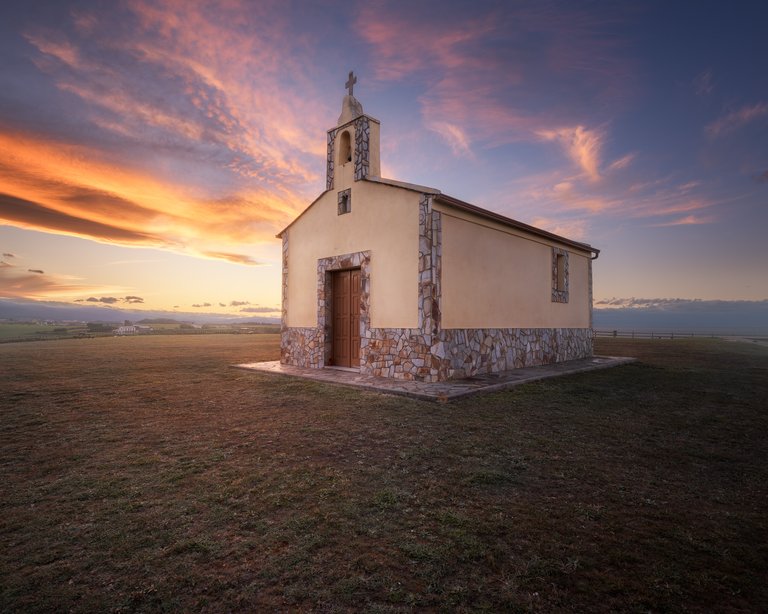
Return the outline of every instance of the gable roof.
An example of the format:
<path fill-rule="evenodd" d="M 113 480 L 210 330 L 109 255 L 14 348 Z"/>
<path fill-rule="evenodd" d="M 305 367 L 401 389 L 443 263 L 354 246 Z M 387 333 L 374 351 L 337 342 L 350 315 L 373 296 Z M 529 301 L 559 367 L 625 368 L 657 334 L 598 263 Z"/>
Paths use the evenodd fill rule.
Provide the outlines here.
<path fill-rule="evenodd" d="M 545 230 L 535 227 L 444 194 L 439 189 L 383 178 L 370 176 L 361 180 L 381 184 L 420 193 L 433 195 L 436 201 L 444 205 L 458 209 L 521 231 L 541 237 L 576 249 L 594 254 L 595 260 L 601 251 L 586 243 L 578 242 Z M 330 190 L 325 190 L 300 214 L 287 226 L 275 236 L 280 239 L 284 232 L 289 228 L 324 195 Z"/>

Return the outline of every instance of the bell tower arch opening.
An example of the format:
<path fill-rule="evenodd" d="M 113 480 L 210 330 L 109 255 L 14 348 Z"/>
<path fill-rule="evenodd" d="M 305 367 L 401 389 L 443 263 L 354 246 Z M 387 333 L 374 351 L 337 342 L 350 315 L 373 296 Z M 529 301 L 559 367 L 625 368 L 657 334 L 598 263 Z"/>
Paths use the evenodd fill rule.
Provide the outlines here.
<path fill-rule="evenodd" d="M 339 140 L 339 149 L 338 164 L 342 166 L 347 163 L 352 161 L 352 149 L 351 136 L 349 130 L 344 130 L 341 134 Z"/>

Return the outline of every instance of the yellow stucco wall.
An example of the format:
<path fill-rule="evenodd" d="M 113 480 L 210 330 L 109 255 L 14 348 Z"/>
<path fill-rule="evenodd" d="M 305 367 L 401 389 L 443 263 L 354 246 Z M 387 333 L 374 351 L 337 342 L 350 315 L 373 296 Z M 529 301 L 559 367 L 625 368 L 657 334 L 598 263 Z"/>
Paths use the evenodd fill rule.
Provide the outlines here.
<path fill-rule="evenodd" d="M 418 276 L 418 193 L 364 181 L 353 182 L 353 163 L 335 169 L 335 188 L 324 195 L 287 229 L 289 245 L 288 254 L 288 302 L 287 325 L 291 327 L 315 327 L 317 323 L 317 261 L 322 258 L 367 250 L 371 252 L 370 277 L 370 315 L 372 328 L 413 328 L 418 325 L 417 306 Z M 351 187 L 351 213 L 337 215 L 337 192 Z"/>
<path fill-rule="evenodd" d="M 569 256 L 569 303 L 556 303 L 551 301 L 551 247 L 556 244 L 446 206 L 436 205 L 435 209 L 442 211 L 442 328 L 533 328 L 552 327 L 589 328 L 590 300 L 588 282 L 589 254 L 568 248 Z"/>

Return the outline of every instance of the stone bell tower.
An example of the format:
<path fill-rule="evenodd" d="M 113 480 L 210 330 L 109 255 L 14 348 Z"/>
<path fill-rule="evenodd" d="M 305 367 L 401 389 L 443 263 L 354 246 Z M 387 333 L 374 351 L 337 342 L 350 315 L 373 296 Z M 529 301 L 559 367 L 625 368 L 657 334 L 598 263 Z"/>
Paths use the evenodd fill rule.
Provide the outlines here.
<path fill-rule="evenodd" d="M 336 126 L 328 131 L 327 150 L 327 175 L 326 190 L 349 188 L 354 182 L 371 177 L 380 177 L 380 121 L 364 113 L 362 105 L 353 95 L 353 87 L 358 80 L 351 71 L 346 86 L 349 93 L 344 96 L 341 113 Z"/>

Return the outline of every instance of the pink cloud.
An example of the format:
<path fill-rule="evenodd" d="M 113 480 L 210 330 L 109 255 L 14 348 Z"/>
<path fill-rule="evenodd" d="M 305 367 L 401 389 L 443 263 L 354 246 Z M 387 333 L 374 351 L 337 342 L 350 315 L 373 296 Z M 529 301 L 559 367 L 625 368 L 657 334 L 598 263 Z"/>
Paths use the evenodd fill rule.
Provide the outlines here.
<path fill-rule="evenodd" d="M 611 38 L 601 33 L 607 22 L 572 7 L 535 7 L 509 4 L 488 9 L 482 6 L 469 8 L 446 7 L 445 13 L 424 15 L 418 6 L 385 11 L 382 5 L 367 4 L 360 11 L 356 24 L 357 29 L 372 47 L 373 67 L 377 78 L 383 80 L 420 80 L 423 93 L 419 98 L 425 126 L 441 135 L 457 155 L 467 155 L 476 147 L 492 147 L 523 140 L 536 141 L 538 133 L 553 126 L 578 125 L 586 120 L 579 115 L 593 112 L 595 98 L 619 89 L 628 74 Z M 580 161 L 593 177 L 596 169 L 587 156 Z M 562 83 L 569 84 L 569 104 L 562 104 Z M 456 127 L 462 131 L 463 139 L 456 141 Z"/>
<path fill-rule="evenodd" d="M 75 69 L 92 68 L 90 64 L 84 63 L 77 47 L 65 39 L 62 34 L 58 33 L 44 32 L 28 32 L 25 37 L 33 45 L 43 54 L 68 66 Z M 44 69 L 50 68 L 52 65 L 43 60 L 37 65 Z"/>
<path fill-rule="evenodd" d="M 582 240 L 586 237 L 587 221 L 583 219 L 570 220 L 560 219 L 556 219 L 541 217 L 537 217 L 532 220 L 532 225 L 549 231 L 562 236 L 575 240 Z"/>
<path fill-rule="evenodd" d="M 309 45 L 293 32 L 290 20 L 268 3 L 252 3 L 230 0 L 212 3 L 130 0 L 114 10 L 86 9 L 73 11 L 70 29 L 28 32 L 25 37 L 36 50 L 33 60 L 60 90 L 80 102 L 78 109 L 94 129 L 81 132 L 88 141 L 50 140 L 18 132 L 0 131 L 0 148 L 15 154 L 0 161 L 1 214 L 6 222 L 23 227 L 130 245 L 145 245 L 246 264 L 255 264 L 242 250 L 242 245 L 274 241 L 274 234 L 323 189 L 320 171 L 325 154 L 325 129 L 335 113 L 318 102 L 323 99 L 313 84 L 315 68 Z M 122 28 L 119 20 L 131 19 L 131 29 Z"/>
<path fill-rule="evenodd" d="M 653 227 L 666 227 L 686 225 L 698 225 L 715 223 L 716 219 L 714 216 L 703 216 L 689 215 L 682 218 L 662 223 L 654 224 Z"/>
<path fill-rule="evenodd" d="M 324 153 L 324 135 L 327 119 L 333 112 L 317 104 L 319 97 L 313 85 L 309 53 L 289 29 L 290 23 L 267 6 L 233 2 L 181 6 L 170 0 L 153 4 L 137 0 L 124 5 L 139 24 L 127 33 L 111 22 L 118 13 L 77 13 L 73 18 L 76 28 L 69 36 L 59 32 L 28 32 L 27 38 L 40 52 L 41 67 L 55 79 L 59 88 L 85 101 L 92 123 L 138 142 L 168 144 L 168 136 L 182 148 L 199 149 L 212 146 L 222 150 L 220 170 L 249 178 L 265 178 L 303 190 L 307 198 L 315 195 L 309 184 L 320 185 L 321 179 L 313 162 Z M 252 23 L 256 30 L 232 26 Z M 290 85 L 285 85 L 285 74 L 292 75 Z M 209 152 L 205 151 L 208 165 L 212 160 Z M 96 21 L 103 27 L 94 30 Z"/>
<path fill-rule="evenodd" d="M 745 125 L 768 115 L 768 103 L 761 102 L 750 106 L 745 106 L 735 111 L 729 113 L 719 118 L 706 126 L 705 130 L 710 137 L 715 138 L 727 134 L 740 128 Z"/>
<path fill-rule="evenodd" d="M 613 162 L 608 166 L 608 170 L 611 171 L 622 170 L 630 166 L 636 157 L 636 153 L 630 153 L 618 159 Z"/>
<path fill-rule="evenodd" d="M 580 167 L 583 172 L 591 181 L 595 182 L 601 179 L 599 168 L 601 151 L 603 144 L 604 137 L 601 131 L 588 129 L 582 126 L 563 128 L 555 130 L 542 130 L 537 133 L 543 139 L 549 141 L 556 141 L 561 144 L 572 161 Z"/>
<path fill-rule="evenodd" d="M 700 179 L 679 183 L 674 175 L 628 185 L 621 175 L 605 173 L 600 181 L 592 181 L 585 172 L 568 174 L 555 170 L 519 178 L 500 188 L 490 199 L 496 202 L 508 203 L 508 215 L 551 229 L 559 226 L 563 235 L 575 234 L 588 239 L 588 228 L 594 219 L 607 220 L 647 219 L 660 225 L 676 225 L 696 223 L 711 223 L 715 221 L 714 208 L 727 202 L 707 196 L 708 184 Z"/>
<path fill-rule="evenodd" d="M 465 132 L 458 126 L 442 122 L 433 122 L 430 127 L 435 131 L 439 133 L 448 144 L 455 155 L 462 156 L 472 157 L 473 153 L 470 147 L 470 141 Z"/>

